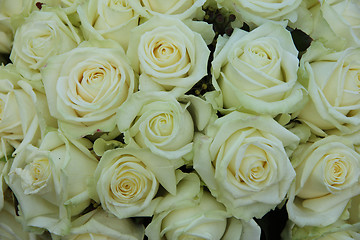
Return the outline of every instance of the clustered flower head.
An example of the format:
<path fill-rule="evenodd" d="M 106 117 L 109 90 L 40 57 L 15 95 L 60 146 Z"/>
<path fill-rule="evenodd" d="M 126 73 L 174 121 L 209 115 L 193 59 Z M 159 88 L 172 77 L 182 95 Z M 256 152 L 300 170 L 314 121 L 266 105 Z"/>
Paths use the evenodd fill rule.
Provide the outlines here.
<path fill-rule="evenodd" d="M 0 7 L 0 239 L 131 239 L 168 240 L 185 239 L 239 240 L 274 239 L 360 239 L 360 2 L 356 0 L 153 0 L 43 0 L 2 0 Z"/>

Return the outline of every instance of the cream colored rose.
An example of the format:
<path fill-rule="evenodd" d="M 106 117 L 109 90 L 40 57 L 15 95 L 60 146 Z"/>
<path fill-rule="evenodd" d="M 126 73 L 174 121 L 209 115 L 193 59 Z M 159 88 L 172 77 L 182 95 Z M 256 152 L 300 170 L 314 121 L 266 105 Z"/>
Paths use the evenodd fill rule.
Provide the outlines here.
<path fill-rule="evenodd" d="M 297 57 L 298 52 L 295 47 L 290 34 L 286 29 L 277 24 L 267 23 L 250 32 L 247 32 L 240 29 L 236 29 L 228 40 L 225 37 L 218 39 L 217 46 L 212 63 L 213 83 L 216 89 L 222 93 L 223 107 L 227 109 L 236 109 L 253 113 L 276 115 L 280 113 L 285 113 L 294 112 L 302 106 L 302 102 L 304 98 L 305 91 L 297 81 L 298 60 Z"/>
<path fill-rule="evenodd" d="M 358 230 L 360 226 L 360 221 L 353 225 L 348 224 L 346 221 L 340 220 L 326 227 L 318 227 L 310 226 L 300 227 L 289 221 L 281 235 L 283 240 L 304 240 L 302 239 L 311 240 L 358 240 L 360 236 Z"/>
<path fill-rule="evenodd" d="M 183 176 L 178 175 L 179 180 L 177 192 L 175 196 L 167 194 L 157 207 L 156 212 L 151 222 L 147 227 L 145 231 L 148 238 L 153 240 L 168 239 L 176 240 L 179 239 L 192 239 L 233 240 L 260 239 L 260 228 L 253 220 L 247 222 L 233 218 L 226 210 L 224 206 L 215 199 L 211 194 L 200 187 L 200 179 L 195 173 L 187 174 L 182 174 Z"/>
<path fill-rule="evenodd" d="M 231 214 L 237 218 L 248 220 L 254 217 L 260 218 L 283 200 L 295 175 L 295 172 L 291 164 L 286 151 L 290 151 L 296 147 L 299 141 L 298 137 L 284 128 L 269 116 L 253 116 L 235 111 L 218 119 L 206 129 L 205 135 L 199 134 L 195 136 L 194 145 L 194 168 L 198 173 L 209 189 L 219 202 L 223 203 Z"/>
<path fill-rule="evenodd" d="M 222 6 L 226 7 L 229 11 L 237 15 L 238 18 L 241 19 L 252 26 L 259 26 L 265 23 L 270 21 L 280 23 L 285 26 L 287 25 L 287 21 L 289 20 L 292 22 L 296 21 L 297 17 L 297 13 L 296 10 L 302 1 L 300 0 L 216 0 L 216 2 Z"/>
<path fill-rule="evenodd" d="M 93 197 L 96 201 L 101 203 L 102 208 L 120 218 L 125 218 L 139 216 L 151 216 L 160 198 L 155 198 L 160 184 L 168 191 L 174 195 L 176 192 L 176 185 L 175 170 L 173 165 L 168 159 L 155 155 L 146 149 L 133 148 L 129 145 L 126 147 L 106 151 L 100 160 L 94 176 L 93 188 Z"/>
<path fill-rule="evenodd" d="M 135 72 L 140 73 L 140 90 L 148 91 L 159 90 L 172 91 L 177 97 L 188 91 L 198 81 L 207 74 L 207 63 L 210 51 L 201 35 L 193 31 L 180 20 L 169 17 L 153 17 L 148 21 L 134 29 L 131 36 L 129 47 L 127 53 L 130 59 Z"/>
<path fill-rule="evenodd" d="M 149 19 L 153 16 L 160 15 L 164 15 L 171 16 L 177 18 L 181 20 L 187 19 L 191 19 L 202 16 L 201 8 L 205 2 L 205 0 L 145 0 L 135 0 L 129 2 L 135 11 L 145 18 Z"/>
<path fill-rule="evenodd" d="M 25 15 L 31 13 L 29 12 L 35 8 L 34 1 L 35 0 L 2 0 L 0 3 L 0 16 L 7 17 L 9 17 L 23 14 Z"/>
<path fill-rule="evenodd" d="M 288 215 L 291 220 L 301 227 L 304 226 L 326 226 L 335 222 L 343 212 L 349 201 L 353 197 L 360 194 L 360 155 L 354 151 L 353 145 L 342 138 L 334 136 L 330 136 L 312 143 L 308 143 L 300 146 L 294 153 L 292 157 L 292 161 L 297 175 L 294 183 L 289 192 L 289 199 L 287 205 Z"/>
<path fill-rule="evenodd" d="M 307 10 L 310 17 L 306 19 L 300 18 L 295 25 L 301 28 L 305 21 L 311 24 L 307 24 L 309 27 L 305 30 L 312 38 L 323 42 L 325 46 L 341 51 L 349 47 L 360 47 L 360 17 L 358 13 L 360 10 L 360 2 L 356 0 L 322 0 L 314 4 L 310 5 Z"/>
<path fill-rule="evenodd" d="M 6 54 L 10 53 L 13 41 L 13 33 L 14 29 L 11 25 L 11 20 L 10 22 L 11 17 L 15 18 L 19 16 L 25 16 L 29 15 L 31 11 L 35 8 L 34 0 L 14 0 L 16 1 L 8 0 L 2 0 L 0 3 L 0 53 L 6 53 Z"/>
<path fill-rule="evenodd" d="M 360 195 L 351 198 L 345 209 L 341 215 L 335 223 L 325 226 L 321 226 L 317 227 L 313 226 L 298 226 L 294 224 L 291 220 L 288 221 L 281 235 L 284 240 L 292 239 L 293 240 L 301 240 L 305 239 L 312 240 L 319 240 L 317 239 L 325 240 L 329 239 L 333 240 L 337 239 L 342 240 L 359 239 L 360 235 L 359 231 L 360 227 Z"/>
<path fill-rule="evenodd" d="M 47 107 L 47 103 L 45 95 L 37 91 L 30 86 L 25 79 L 23 79 L 14 67 L 10 64 L 6 66 L 0 66 L 0 158 L 8 156 L 16 149 L 17 149 L 14 154 L 22 149 L 28 144 L 37 144 L 44 133 L 47 126 L 56 127 L 56 121 L 50 117 Z"/>
<path fill-rule="evenodd" d="M 97 132 L 108 132 L 114 129 L 116 124 L 115 114 L 117 110 L 137 88 L 137 79 L 121 47 L 117 44 L 111 41 L 96 41 L 94 42 L 86 42 L 77 48 L 64 54 L 52 58 L 42 72 L 43 80 L 46 94 L 49 104 L 51 115 L 58 119 L 60 128 L 68 135 L 77 138 Z"/>
<path fill-rule="evenodd" d="M 194 133 L 194 122 L 187 108 L 189 104 L 184 104 L 180 103 L 172 96 L 163 92 L 144 93 L 140 91 L 132 96 L 128 101 L 120 107 L 117 113 L 117 124 L 120 131 L 125 133 L 125 142 L 135 141 L 140 147 L 149 148 L 152 152 L 166 158 L 172 159 L 176 159 L 180 158 L 192 150 L 192 141 Z"/>
<path fill-rule="evenodd" d="M 136 224 L 130 219 L 120 219 L 106 212 L 100 208 L 99 208 L 81 216 L 72 222 L 71 234 L 65 236 L 60 239 L 67 240 L 117 240 L 121 239 L 136 240 L 142 240 L 144 235 L 144 228 L 141 224 Z"/>
<path fill-rule="evenodd" d="M 360 66 L 358 60 L 360 56 L 360 48 L 350 48 L 344 51 L 338 52 L 334 52 L 323 47 L 318 43 L 314 43 L 303 57 L 301 64 L 301 80 L 307 88 L 311 100 L 307 104 L 302 110 L 298 118 L 311 126 L 316 133 L 323 135 L 325 130 L 338 129 L 343 134 L 349 134 L 358 130 L 360 125 L 360 95 L 359 91 L 360 71 Z"/>
<path fill-rule="evenodd" d="M 90 0 L 77 9 L 81 22 L 81 27 L 87 39 L 96 39 L 100 40 L 105 39 L 111 39 L 120 43 L 125 50 L 127 49 L 129 42 L 131 30 L 137 26 L 138 26 L 139 16 L 132 8 L 129 0 Z"/>
<path fill-rule="evenodd" d="M 14 42 L 10 57 L 11 60 L 21 74 L 26 78 L 32 81 L 36 81 L 33 85 L 39 89 L 42 89 L 40 70 L 47 64 L 48 59 L 52 56 L 66 52 L 76 47 L 80 41 L 80 38 L 75 28 L 70 22 L 65 13 L 60 8 L 52 11 L 34 11 L 16 31 L 14 38 Z"/>
<path fill-rule="evenodd" d="M 29 145 L 23 150 L 17 154 L 15 158 L 10 160 L 8 173 L 5 177 L 6 182 L 13 192 L 19 203 L 20 218 L 23 225 L 27 228 L 35 227 L 45 229 L 54 234 L 63 235 L 68 233 L 70 229 L 70 217 L 80 213 L 89 205 L 90 201 L 87 189 L 88 182 L 95 170 L 98 162 L 96 158 L 92 156 L 88 149 L 79 142 L 71 142 L 57 132 L 49 132 L 42 141 L 40 148 Z"/>

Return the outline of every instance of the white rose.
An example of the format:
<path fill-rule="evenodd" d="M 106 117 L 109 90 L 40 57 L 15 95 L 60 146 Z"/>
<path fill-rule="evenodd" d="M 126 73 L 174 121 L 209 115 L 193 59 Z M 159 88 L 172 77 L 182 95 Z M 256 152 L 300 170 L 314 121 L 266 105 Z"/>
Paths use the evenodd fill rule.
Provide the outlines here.
<path fill-rule="evenodd" d="M 6 54 L 10 53 L 13 41 L 13 28 L 10 22 L 11 17 L 16 18 L 19 16 L 25 16 L 29 15 L 31 11 L 35 8 L 34 0 L 2 0 L 0 3 L 0 53 L 6 53 Z"/>
<path fill-rule="evenodd" d="M 312 25 L 307 32 L 313 39 L 317 39 L 324 43 L 325 46 L 341 51 L 349 47 L 360 47 L 360 17 L 358 13 L 360 10 L 360 2 L 356 0 L 322 0 L 317 2 L 318 3 L 311 6 L 308 10 L 311 15 L 310 21 Z M 299 19 L 300 25 L 303 19 Z M 309 19 L 307 19 L 308 23 Z"/>
<path fill-rule="evenodd" d="M 360 103 L 359 84 L 360 68 L 358 61 L 360 54 L 360 48 L 350 48 L 341 52 L 334 52 L 328 49 L 324 48 L 320 43 L 314 42 L 305 55 L 303 55 L 301 63 L 301 72 L 300 77 L 307 89 L 311 100 L 307 104 L 302 110 L 298 117 L 298 119 L 303 121 L 313 128 L 316 133 L 324 135 L 324 130 L 338 129 L 343 134 L 348 134 L 360 130 Z"/>
<path fill-rule="evenodd" d="M 18 28 L 15 33 L 13 46 L 10 57 L 11 60 L 21 74 L 26 78 L 30 80 L 35 81 L 34 85 L 38 88 L 42 88 L 40 71 L 47 63 L 49 57 L 66 52 L 77 46 L 80 41 L 80 38 L 75 27 L 73 27 L 65 13 L 60 9 L 56 9 L 49 11 L 34 11 L 29 17 L 25 18 L 25 22 Z"/>
<path fill-rule="evenodd" d="M 154 153 L 169 159 L 175 159 L 180 158 L 192 150 L 192 143 L 194 132 L 194 122 L 187 108 L 189 104 L 184 104 L 180 103 L 172 96 L 163 92 L 156 92 L 144 93 L 140 91 L 132 96 L 128 101 L 120 107 L 117 113 L 117 124 L 120 131 L 125 133 L 125 142 L 135 141 L 141 147 L 147 147 Z"/>
<path fill-rule="evenodd" d="M 192 19 L 202 15 L 201 7 L 202 7 L 206 0 L 170 0 L 166 1 L 160 0 L 134 0 L 129 2 L 134 10 L 144 17 L 149 19 L 153 16 L 159 15 L 163 15 L 172 16 L 181 20 L 188 19 Z"/>
<path fill-rule="evenodd" d="M 0 212 L 0 238 L 6 240 L 34 240 L 38 239 L 35 234 L 24 231 L 23 227 L 21 223 L 17 221 L 15 214 L 15 210 L 12 204 L 6 201 L 4 207 Z"/>
<path fill-rule="evenodd" d="M 269 21 L 276 22 L 280 23 L 286 27 L 288 19 L 292 22 L 296 21 L 297 17 L 296 9 L 300 4 L 302 0 L 216 0 L 216 2 L 222 6 L 224 6 L 231 12 L 237 15 L 238 18 L 241 19 L 252 26 L 259 26 Z"/>
<path fill-rule="evenodd" d="M 335 223 L 325 226 L 321 226 L 317 227 L 313 226 L 298 226 L 294 224 L 291 220 L 288 221 L 281 235 L 284 240 L 304 240 L 302 239 L 314 240 L 323 239 L 321 240 L 330 239 L 345 239 L 347 240 L 354 239 L 358 240 L 360 236 L 359 230 L 360 228 L 360 194 L 350 199 L 349 203 L 347 204 L 346 209 Z"/>
<path fill-rule="evenodd" d="M 176 192 L 176 186 L 175 169 L 171 161 L 162 157 L 155 155 L 147 149 L 134 148 L 129 145 L 126 147 L 106 151 L 100 160 L 94 176 L 93 187 L 93 199 L 101 203 L 102 208 L 120 218 L 125 218 L 137 216 L 151 216 L 160 198 L 155 198 L 160 184 L 168 191 L 174 195 Z"/>
<path fill-rule="evenodd" d="M 14 149 L 17 149 L 15 153 L 20 150 L 29 143 L 36 145 L 44 132 L 47 126 L 56 127 L 56 121 L 52 119 L 49 114 L 45 95 L 35 90 L 22 78 L 13 65 L 9 64 L 6 66 L 0 66 L 0 142 L 0 158 L 11 154 Z"/>
<path fill-rule="evenodd" d="M 81 216 L 72 222 L 71 234 L 63 237 L 60 239 L 67 240 L 117 240 L 121 239 L 136 240 L 142 240 L 144 235 L 144 228 L 141 224 L 136 224 L 130 219 L 120 219 L 106 212 L 100 208 L 99 208 Z"/>
<path fill-rule="evenodd" d="M 207 64 L 210 51 L 201 35 L 193 31 L 180 20 L 169 17 L 153 17 L 148 21 L 135 28 L 132 33 L 129 46 L 127 53 L 130 59 L 135 72 L 140 73 L 140 90 L 159 90 L 172 91 L 177 97 L 191 89 L 194 84 L 207 74 Z"/>
<path fill-rule="evenodd" d="M 68 52 L 50 59 L 48 65 L 42 71 L 44 86 L 50 109 L 50 113 L 59 120 L 59 126 L 68 136 L 79 138 L 97 132 L 108 132 L 114 129 L 116 124 L 115 114 L 118 108 L 137 88 L 137 79 L 121 47 L 113 41 L 95 41 L 93 42 L 85 42 L 80 46 Z"/>
<path fill-rule="evenodd" d="M 32 10 L 36 7 L 35 6 L 34 0 L 2 0 L 0 3 L 0 16 L 5 17 L 10 17 L 22 14 L 29 14 L 31 10 Z"/>
<path fill-rule="evenodd" d="M 269 116 L 254 116 L 235 111 L 218 119 L 206 129 L 206 135 L 199 134 L 195 136 L 194 145 L 194 168 L 199 174 L 212 194 L 216 197 L 218 201 L 224 204 L 229 212 L 238 218 L 249 220 L 253 217 L 260 218 L 283 200 L 295 175 L 295 172 L 288 157 L 284 147 L 288 147 L 286 150 L 289 151 L 297 146 L 299 140 L 297 136 L 288 131 Z"/>
<path fill-rule="evenodd" d="M 132 1 L 124 0 L 90 0 L 77 9 L 81 22 L 81 27 L 84 34 L 87 39 L 96 39 L 100 40 L 105 39 L 111 39 L 120 43 L 125 50 L 127 49 L 129 42 L 131 30 L 137 26 L 138 26 L 139 16 L 132 8 L 130 2 Z"/>
<path fill-rule="evenodd" d="M 98 161 L 80 142 L 70 142 L 58 132 L 49 132 L 42 141 L 40 148 L 29 145 L 22 151 L 17 154 L 15 158 L 10 160 L 8 174 L 5 178 L 6 182 L 13 192 L 19 203 L 19 208 L 20 218 L 24 225 L 28 228 L 34 227 L 46 229 L 52 233 L 63 235 L 68 233 L 70 229 L 70 217 L 79 213 L 85 209 L 90 203 L 87 188 L 88 181 L 95 171 Z"/>
<path fill-rule="evenodd" d="M 254 113 L 276 115 L 280 113 L 285 113 L 294 112 L 302 106 L 302 101 L 304 98 L 305 91 L 297 81 L 298 60 L 297 56 L 298 52 L 295 47 L 290 34 L 285 28 L 277 24 L 267 23 L 250 32 L 247 32 L 236 28 L 229 39 L 223 38 L 218 39 L 217 46 L 212 63 L 213 83 L 216 90 L 222 91 L 222 96 L 224 108 L 236 109 Z"/>
<path fill-rule="evenodd" d="M 309 143 L 299 146 L 292 156 L 292 162 L 295 168 L 296 174 L 296 179 L 289 192 L 289 199 L 287 205 L 289 219 L 301 227 L 304 226 L 326 226 L 335 222 L 343 212 L 351 198 L 360 194 L 360 156 L 354 149 L 353 145 L 342 138 L 334 136 L 330 136 L 312 143 Z"/>
<path fill-rule="evenodd" d="M 360 229 L 360 222 L 355 223 L 357 224 L 351 225 L 348 224 L 344 221 L 340 220 L 335 223 L 330 225 L 326 227 L 318 227 L 310 226 L 300 227 L 289 221 L 285 227 L 284 231 L 281 233 L 282 239 L 287 240 L 305 240 L 303 239 L 310 240 L 358 240 L 360 236 L 358 229 Z"/>
<path fill-rule="evenodd" d="M 164 198 L 156 209 L 156 212 L 151 222 L 147 227 L 145 232 L 149 239 L 155 240 L 166 239 L 176 240 L 181 239 L 233 240 L 260 239 L 260 228 L 253 220 L 247 222 L 233 218 L 226 210 L 224 206 L 215 199 L 211 194 L 200 188 L 200 182 L 199 178 L 196 174 L 192 173 L 180 177 L 177 192 L 175 196 L 169 194 L 164 196 Z"/>

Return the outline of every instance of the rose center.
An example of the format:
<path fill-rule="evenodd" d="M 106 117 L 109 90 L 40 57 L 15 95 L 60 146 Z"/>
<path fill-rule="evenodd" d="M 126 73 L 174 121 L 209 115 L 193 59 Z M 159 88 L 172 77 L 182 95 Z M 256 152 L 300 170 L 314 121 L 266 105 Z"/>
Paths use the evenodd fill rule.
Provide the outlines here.
<path fill-rule="evenodd" d="M 134 192 L 136 192 L 137 188 L 136 182 L 136 178 L 132 178 L 135 176 L 127 176 L 130 178 L 123 178 L 119 179 L 119 185 L 118 185 L 116 190 L 122 192 L 123 195 L 126 196 L 133 196 Z"/>
<path fill-rule="evenodd" d="M 50 174 L 50 171 L 49 160 L 45 158 L 44 159 L 36 160 L 31 163 L 30 164 L 29 166 L 31 175 L 33 179 L 33 181 L 35 185 L 40 182 L 45 181 L 46 181 Z"/>
<path fill-rule="evenodd" d="M 119 70 L 115 67 L 111 65 L 107 66 L 100 64 L 94 64 L 86 67 L 79 75 L 76 81 L 76 94 L 81 97 L 84 101 L 89 102 L 94 102 L 101 98 L 101 97 L 105 95 L 109 88 L 111 83 L 121 78 Z"/>
<path fill-rule="evenodd" d="M 178 54 L 178 51 L 176 47 L 171 43 L 163 41 L 158 41 L 154 48 L 153 53 L 156 59 L 160 61 L 166 61 L 175 56 Z"/>
<path fill-rule="evenodd" d="M 326 181 L 329 186 L 337 187 L 345 183 L 348 173 L 349 168 L 348 163 L 344 158 L 343 156 L 339 156 L 337 155 L 327 162 L 326 166 L 325 177 Z"/>
<path fill-rule="evenodd" d="M 238 53 L 238 58 L 242 61 L 268 74 L 279 79 L 282 75 L 278 72 L 280 67 L 276 67 L 277 66 L 280 55 L 279 51 L 277 50 L 277 46 L 279 43 L 271 38 L 261 38 L 246 44 L 243 48 L 243 50 Z M 277 69 L 274 73 L 274 66 L 276 70 Z"/>
<path fill-rule="evenodd" d="M 140 176 L 139 176 L 135 173 L 127 173 L 116 177 L 116 184 L 111 184 L 110 189 L 116 199 L 120 202 L 125 202 L 129 201 L 135 197 L 141 190 L 142 180 Z"/>
<path fill-rule="evenodd" d="M 267 52 L 260 48 L 256 47 L 252 49 L 251 48 L 252 53 L 260 57 L 261 58 L 265 58 L 269 60 L 271 60 L 271 58 L 268 54 Z"/>
<path fill-rule="evenodd" d="M 49 54 L 49 49 L 51 49 L 51 33 L 50 35 L 51 29 L 49 29 L 49 32 L 36 37 L 29 40 L 28 46 L 29 52 L 30 50 L 33 56 L 32 56 L 36 61 L 39 57 L 43 57 Z"/>
<path fill-rule="evenodd" d="M 250 179 L 254 181 L 256 181 L 260 180 L 263 175 L 264 175 L 265 169 L 267 166 L 267 162 L 265 161 L 260 161 L 262 160 L 255 162 L 253 166 L 250 171 L 249 178 Z"/>
<path fill-rule="evenodd" d="M 133 202 L 138 201 L 146 197 L 149 190 L 149 179 L 142 173 L 146 171 L 142 165 L 142 164 L 133 163 L 129 164 L 125 164 L 125 166 L 118 166 L 114 175 L 113 176 L 109 190 L 111 194 L 113 199 L 114 199 L 118 202 L 125 203 L 129 203 Z"/>
<path fill-rule="evenodd" d="M 160 136 L 167 136 L 171 135 L 173 128 L 173 118 L 172 114 L 166 113 L 162 113 L 152 118 L 149 123 L 149 126 L 151 130 L 155 135 Z"/>
<path fill-rule="evenodd" d="M 263 65 L 266 65 L 270 63 L 272 59 L 272 58 L 268 52 L 266 51 L 267 50 L 260 47 L 256 46 L 246 50 L 251 54 L 251 58 L 252 58 L 254 62 L 259 62 Z"/>
<path fill-rule="evenodd" d="M 49 160 L 46 158 L 41 158 L 43 159 L 38 159 L 26 165 L 24 169 L 17 168 L 15 171 L 21 178 L 21 184 L 25 194 L 33 194 L 39 191 L 46 186 L 47 182 L 50 177 L 51 173 Z"/>
<path fill-rule="evenodd" d="M 241 182 L 245 182 L 248 185 L 257 188 L 265 182 L 268 178 L 270 174 L 270 168 L 268 162 L 267 155 L 265 151 L 257 146 L 253 145 L 249 145 L 246 150 L 244 155 L 239 165 L 238 166 L 238 170 L 236 174 L 237 179 Z"/>
<path fill-rule="evenodd" d="M 87 84 L 95 83 L 95 84 L 99 83 L 104 80 L 105 71 L 103 67 L 98 68 L 94 67 L 95 68 L 87 70 L 83 73 L 83 77 L 84 78 L 80 79 L 80 83 L 82 83 L 84 79 L 85 80 Z"/>
<path fill-rule="evenodd" d="M 103 68 L 99 68 L 93 67 L 83 72 L 82 77 L 78 80 L 79 84 L 77 84 L 77 94 L 81 96 L 83 100 L 87 101 L 88 102 L 92 102 L 95 98 L 97 95 L 103 81 L 105 77 L 105 71 Z"/>

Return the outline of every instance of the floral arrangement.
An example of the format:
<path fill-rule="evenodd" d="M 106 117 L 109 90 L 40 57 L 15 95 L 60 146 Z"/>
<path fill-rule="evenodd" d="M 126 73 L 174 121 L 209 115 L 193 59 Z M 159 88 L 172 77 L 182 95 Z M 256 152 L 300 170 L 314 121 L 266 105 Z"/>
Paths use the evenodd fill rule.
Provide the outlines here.
<path fill-rule="evenodd" d="M 355 0 L 64 0 L 0 0 L 0 221 L 0 239 L 148 239 L 152 240 L 201 239 L 245 240 L 266 239 L 360 239 L 360 2 Z"/>

